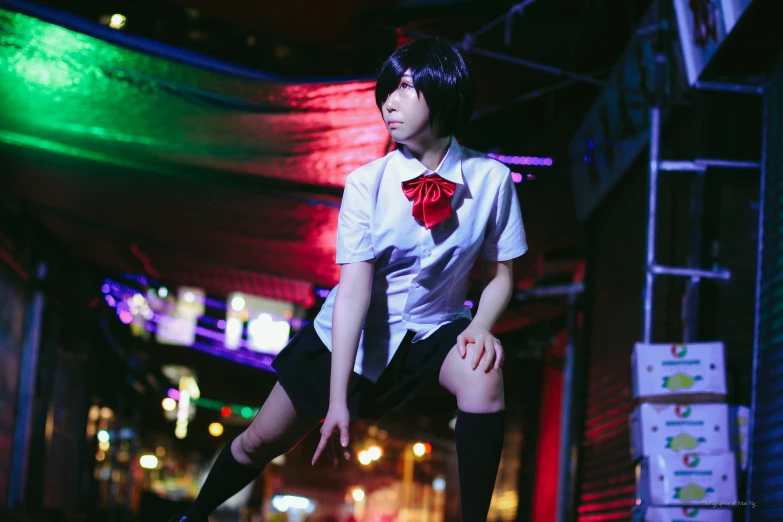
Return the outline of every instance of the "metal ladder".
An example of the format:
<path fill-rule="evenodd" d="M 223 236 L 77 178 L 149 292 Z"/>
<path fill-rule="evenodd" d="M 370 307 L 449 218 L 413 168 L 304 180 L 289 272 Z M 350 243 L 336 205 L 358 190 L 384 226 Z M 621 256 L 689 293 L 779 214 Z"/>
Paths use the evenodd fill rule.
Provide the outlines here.
<path fill-rule="evenodd" d="M 732 276 L 728 269 L 707 270 L 694 267 L 674 267 L 664 266 L 657 263 L 655 252 L 657 208 L 657 189 L 659 172 L 695 172 L 703 175 L 709 167 L 744 169 L 761 169 L 761 162 L 752 162 L 710 159 L 696 159 L 692 161 L 682 161 L 660 160 L 661 116 L 661 106 L 657 104 L 651 108 L 650 148 L 649 153 L 648 220 L 646 254 L 646 272 L 644 292 L 643 341 L 646 345 L 651 342 L 654 287 L 655 278 L 660 275 L 690 278 L 692 284 L 696 284 L 702 279 L 711 279 L 728 280 Z M 750 87 L 714 84 L 706 85 L 697 84 L 696 88 L 755 94 L 762 94 L 763 90 Z"/>

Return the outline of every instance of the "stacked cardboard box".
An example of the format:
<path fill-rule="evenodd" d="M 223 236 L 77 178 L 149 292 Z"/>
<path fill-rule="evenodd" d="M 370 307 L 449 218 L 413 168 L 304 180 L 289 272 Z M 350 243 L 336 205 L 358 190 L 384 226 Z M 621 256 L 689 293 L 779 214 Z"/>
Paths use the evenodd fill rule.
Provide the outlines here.
<path fill-rule="evenodd" d="M 637 344 L 632 355 L 632 376 L 634 396 L 638 403 L 631 416 L 631 451 L 636 467 L 636 501 L 635 520 L 653 522 L 687 521 L 692 522 L 732 522 L 732 506 L 737 506 L 737 468 L 743 462 L 741 440 L 747 441 L 747 423 L 737 420 L 744 414 L 747 420 L 747 409 L 729 407 L 726 401 L 726 380 L 723 343 L 716 342 L 686 344 Z M 739 436 L 745 426 L 744 439 Z"/>

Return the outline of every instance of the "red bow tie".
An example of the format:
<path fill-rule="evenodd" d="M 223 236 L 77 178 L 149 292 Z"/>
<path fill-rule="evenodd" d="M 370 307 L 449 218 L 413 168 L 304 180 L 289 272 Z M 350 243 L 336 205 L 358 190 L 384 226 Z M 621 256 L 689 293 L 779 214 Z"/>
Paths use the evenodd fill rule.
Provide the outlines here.
<path fill-rule="evenodd" d="M 456 184 L 435 174 L 430 176 L 423 175 L 402 183 L 403 192 L 408 199 L 413 201 L 412 216 L 418 220 L 424 223 L 426 229 L 430 229 L 444 220 L 452 213 L 450 200 L 455 192 Z"/>

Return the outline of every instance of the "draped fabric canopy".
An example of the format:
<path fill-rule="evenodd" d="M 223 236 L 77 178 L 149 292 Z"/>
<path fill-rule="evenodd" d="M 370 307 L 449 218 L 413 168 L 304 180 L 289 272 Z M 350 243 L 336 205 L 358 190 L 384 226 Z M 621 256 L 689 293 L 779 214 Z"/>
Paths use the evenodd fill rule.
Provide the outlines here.
<path fill-rule="evenodd" d="M 145 273 L 174 282 L 198 285 L 219 292 L 242 290 L 312 306 L 312 284 L 333 285 L 338 277 L 334 259 L 335 228 L 341 188 L 350 171 L 387 153 L 391 144 L 375 105 L 372 80 L 326 81 L 292 84 L 258 73 L 223 71 L 211 64 L 198 64 L 198 59 L 157 46 L 158 55 L 129 48 L 150 43 L 127 42 L 113 43 L 20 13 L 0 9 L 0 143 L 16 162 L 2 176 L 2 185 L 34 211 L 79 256 L 109 270 Z M 123 39 L 129 38 L 115 31 L 101 36 Z"/>

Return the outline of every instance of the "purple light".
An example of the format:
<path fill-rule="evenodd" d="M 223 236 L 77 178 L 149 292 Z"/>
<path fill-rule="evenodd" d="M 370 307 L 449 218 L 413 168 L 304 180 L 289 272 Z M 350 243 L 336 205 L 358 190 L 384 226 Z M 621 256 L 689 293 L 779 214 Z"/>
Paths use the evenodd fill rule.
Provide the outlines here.
<path fill-rule="evenodd" d="M 330 292 L 330 290 L 329 289 L 321 288 L 315 288 L 315 292 L 317 296 L 318 297 L 323 299 L 327 298 Z"/>
<path fill-rule="evenodd" d="M 522 174 L 515 172 L 511 172 L 512 179 L 514 183 L 519 183 L 523 181 L 523 178 Z"/>
<path fill-rule="evenodd" d="M 125 273 L 127 274 L 123 274 L 123 277 L 130 280 L 135 282 L 144 286 L 148 286 L 149 284 L 148 280 L 145 276 L 141 275 L 137 275 L 129 274 Z"/>
<path fill-rule="evenodd" d="M 503 155 L 490 153 L 488 156 L 501 162 L 501 163 L 513 165 L 525 165 L 544 166 L 549 167 L 553 165 L 553 159 L 548 157 L 518 156 Z"/>
<path fill-rule="evenodd" d="M 123 310 L 118 312 L 119 317 L 121 322 L 126 325 L 131 323 L 133 319 L 133 318 L 132 314 L 128 311 L 127 310 Z"/>
<path fill-rule="evenodd" d="M 218 320 L 216 325 L 218 329 L 225 330 L 226 326 L 226 321 L 224 320 Z"/>
<path fill-rule="evenodd" d="M 227 306 L 226 303 L 215 299 L 206 297 L 202 297 L 201 299 L 204 304 L 210 307 L 217 309 L 226 309 Z"/>
<path fill-rule="evenodd" d="M 176 389 L 173 388 L 169 388 L 167 392 L 168 397 L 169 397 L 175 400 L 175 401 L 179 401 L 180 396 L 180 392 Z"/>
<path fill-rule="evenodd" d="M 222 349 L 213 347 L 196 342 L 190 347 L 200 351 L 225 359 L 231 360 L 238 363 L 257 368 L 276 374 L 276 370 L 271 366 L 274 356 L 266 354 L 255 352 L 251 355 L 246 355 L 241 352 Z"/>
<path fill-rule="evenodd" d="M 105 299 L 108 305 L 109 306 L 113 308 L 116 306 L 116 302 L 113 296 L 109 295 L 107 295 L 106 294 Z"/>
<path fill-rule="evenodd" d="M 528 180 L 535 180 L 535 176 L 532 174 L 529 173 L 525 175 L 525 179 Z"/>
<path fill-rule="evenodd" d="M 472 309 L 474 305 L 473 301 L 469 300 L 466 300 L 464 303 L 465 306 L 467 306 Z"/>
<path fill-rule="evenodd" d="M 104 283 L 101 288 L 102 293 L 107 294 L 110 292 L 111 288 L 108 284 Z"/>
<path fill-rule="evenodd" d="M 289 321 L 289 322 L 292 328 L 299 330 L 303 328 L 308 324 L 309 324 L 309 321 L 301 319 L 293 318 Z"/>

